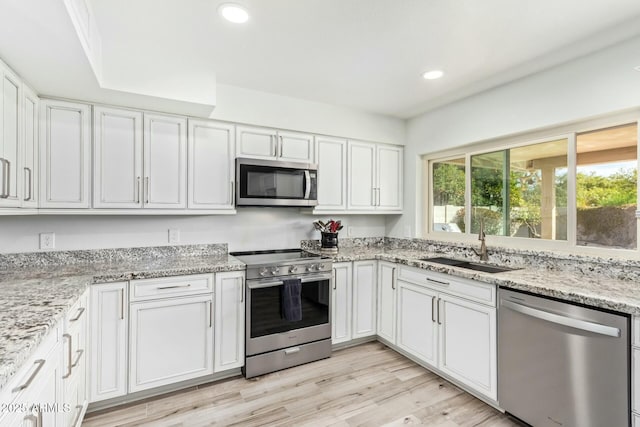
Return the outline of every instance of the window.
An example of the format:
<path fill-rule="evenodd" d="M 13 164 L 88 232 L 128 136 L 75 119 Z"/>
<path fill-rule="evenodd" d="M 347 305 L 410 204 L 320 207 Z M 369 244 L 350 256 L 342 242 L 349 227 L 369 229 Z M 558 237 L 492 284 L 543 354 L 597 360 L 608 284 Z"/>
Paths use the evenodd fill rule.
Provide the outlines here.
<path fill-rule="evenodd" d="M 577 160 L 576 187 L 577 229 L 576 244 L 584 246 L 590 246 L 632 249 L 637 248 L 637 222 L 636 217 L 637 195 L 637 123 L 580 134 L 576 136 Z"/>
<path fill-rule="evenodd" d="M 433 231 L 458 232 L 464 232 L 465 228 L 464 208 L 465 204 L 465 157 L 435 162 L 432 164 L 433 199 L 432 209 L 433 221 Z"/>
<path fill-rule="evenodd" d="M 515 143 L 510 147 L 491 148 L 491 144 L 485 143 L 486 150 L 463 155 L 452 152 L 448 158 L 429 160 L 431 185 L 429 197 L 431 201 L 429 231 L 437 233 L 478 234 L 481 221 L 487 235 L 498 236 L 497 242 L 507 242 L 506 238 L 538 239 L 556 243 L 541 244 L 540 248 L 593 247 L 600 248 L 637 250 L 638 148 L 638 123 L 633 123 L 581 132 L 528 144 Z"/>

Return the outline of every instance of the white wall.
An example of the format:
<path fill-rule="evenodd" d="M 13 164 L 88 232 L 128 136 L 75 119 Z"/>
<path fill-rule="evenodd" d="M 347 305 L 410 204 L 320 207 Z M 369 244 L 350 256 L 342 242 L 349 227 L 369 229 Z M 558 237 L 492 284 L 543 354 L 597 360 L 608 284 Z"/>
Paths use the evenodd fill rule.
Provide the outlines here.
<path fill-rule="evenodd" d="M 180 230 L 182 244 L 229 243 L 229 251 L 292 248 L 299 247 L 301 239 L 320 239 L 319 233 L 313 229 L 312 222 L 317 219 L 325 220 L 329 217 L 300 214 L 296 208 L 240 208 L 235 216 L 80 216 L 62 216 L 0 217 L 0 253 L 39 251 L 39 232 L 55 232 L 55 250 L 87 249 L 168 245 L 168 228 L 176 228 Z M 341 216 L 345 228 L 340 233 L 341 238 L 347 238 L 349 227 L 353 237 L 383 236 L 385 231 L 384 216 Z"/>
<path fill-rule="evenodd" d="M 404 238 L 408 230 L 412 236 L 421 236 L 421 164 L 419 160 L 421 155 L 485 140 L 531 131 L 640 106 L 640 73 L 633 68 L 640 65 L 640 36 L 620 44 L 462 100 L 426 113 L 407 122 L 407 144 L 405 148 L 405 213 L 400 217 L 390 218 L 387 223 L 387 235 Z"/>

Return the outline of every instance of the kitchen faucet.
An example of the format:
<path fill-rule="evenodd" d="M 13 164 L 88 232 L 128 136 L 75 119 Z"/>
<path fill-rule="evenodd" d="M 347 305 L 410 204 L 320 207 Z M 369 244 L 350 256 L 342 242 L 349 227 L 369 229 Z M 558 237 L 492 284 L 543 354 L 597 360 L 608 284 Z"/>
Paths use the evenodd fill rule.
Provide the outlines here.
<path fill-rule="evenodd" d="M 484 230 L 484 222 L 481 218 L 480 221 L 480 226 L 478 240 L 482 241 L 481 242 L 480 250 L 479 252 L 477 251 L 473 248 L 471 248 L 474 253 L 479 256 L 481 261 L 488 261 L 488 255 L 486 243 L 485 238 L 486 238 L 486 234 Z"/>

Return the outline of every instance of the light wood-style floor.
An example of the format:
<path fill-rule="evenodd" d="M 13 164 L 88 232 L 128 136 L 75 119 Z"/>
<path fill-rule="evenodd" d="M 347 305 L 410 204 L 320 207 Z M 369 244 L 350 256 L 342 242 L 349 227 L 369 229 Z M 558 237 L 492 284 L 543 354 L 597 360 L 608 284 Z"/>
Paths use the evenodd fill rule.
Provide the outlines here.
<path fill-rule="evenodd" d="M 378 342 L 372 342 L 335 352 L 331 358 L 263 376 L 256 380 L 247 380 L 240 377 L 171 394 L 115 410 L 89 415 L 82 425 L 88 427 L 113 426 L 193 427 L 214 425 L 241 426 L 398 426 L 407 424 L 443 427 L 473 426 L 478 427 L 518 425 L 496 410 Z"/>

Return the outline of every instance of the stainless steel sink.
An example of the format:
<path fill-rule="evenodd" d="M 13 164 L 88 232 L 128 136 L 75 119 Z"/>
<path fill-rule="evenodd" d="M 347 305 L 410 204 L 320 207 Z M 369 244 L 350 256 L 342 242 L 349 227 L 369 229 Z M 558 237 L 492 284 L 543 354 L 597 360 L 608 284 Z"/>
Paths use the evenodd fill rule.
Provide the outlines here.
<path fill-rule="evenodd" d="M 472 270 L 484 272 L 489 273 L 498 273 L 510 271 L 518 270 L 518 268 L 511 268 L 477 263 L 450 258 L 442 257 L 433 257 L 429 258 L 423 258 L 419 260 L 425 261 Z"/>

